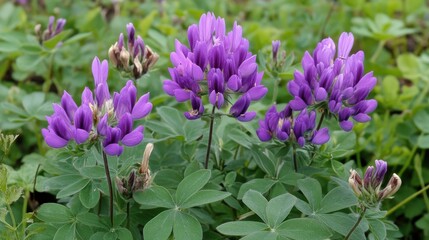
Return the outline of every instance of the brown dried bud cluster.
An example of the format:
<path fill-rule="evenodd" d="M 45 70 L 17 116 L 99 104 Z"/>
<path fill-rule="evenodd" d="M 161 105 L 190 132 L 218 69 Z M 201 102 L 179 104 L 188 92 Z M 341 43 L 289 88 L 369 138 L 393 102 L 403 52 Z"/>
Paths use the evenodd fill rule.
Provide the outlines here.
<path fill-rule="evenodd" d="M 143 190 L 148 188 L 152 182 L 151 173 L 149 167 L 149 159 L 154 146 L 152 143 L 148 143 L 145 149 L 140 167 L 136 170 L 137 169 L 132 169 L 128 177 L 120 178 L 116 177 L 116 182 L 117 188 L 120 194 L 126 199 L 132 199 L 133 193 L 139 190 Z"/>

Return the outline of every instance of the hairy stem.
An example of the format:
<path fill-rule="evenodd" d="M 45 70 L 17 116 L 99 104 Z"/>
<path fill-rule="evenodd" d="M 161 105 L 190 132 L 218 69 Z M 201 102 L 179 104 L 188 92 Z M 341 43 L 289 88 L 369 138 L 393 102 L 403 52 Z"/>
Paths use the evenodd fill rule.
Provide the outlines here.
<path fill-rule="evenodd" d="M 213 106 L 212 110 L 212 114 L 210 116 L 210 121 L 209 136 L 207 150 L 206 155 L 205 162 L 204 166 L 206 170 L 208 167 L 208 162 L 209 160 L 211 147 L 213 131 L 214 121 L 215 106 Z"/>
<path fill-rule="evenodd" d="M 102 150 L 103 159 L 104 163 L 105 172 L 107 180 L 109 191 L 109 209 L 110 221 L 113 228 L 113 191 L 111 178 L 106 153 Z"/>
<path fill-rule="evenodd" d="M 367 208 L 363 207 L 362 212 L 361 212 L 357 221 L 349 232 L 346 236 L 344 240 L 348 240 L 354 231 L 358 226 L 363 218 L 364 215 L 366 211 L 366 209 Z"/>
<path fill-rule="evenodd" d="M 126 225 L 129 230 L 130 222 L 130 203 L 128 200 L 126 210 L 127 217 L 127 221 Z"/>
<path fill-rule="evenodd" d="M 391 214 L 399 208 L 406 204 L 412 200 L 419 195 L 423 193 L 429 189 L 429 185 L 426 186 L 417 192 L 405 199 L 387 211 L 386 217 L 387 216 Z"/>
<path fill-rule="evenodd" d="M 22 221 L 21 219 L 22 237 L 26 236 L 25 235 L 25 233 L 27 222 L 26 218 L 25 220 L 25 215 L 27 212 L 28 201 L 30 200 L 30 192 L 29 190 L 25 190 L 23 202 L 22 211 Z"/>

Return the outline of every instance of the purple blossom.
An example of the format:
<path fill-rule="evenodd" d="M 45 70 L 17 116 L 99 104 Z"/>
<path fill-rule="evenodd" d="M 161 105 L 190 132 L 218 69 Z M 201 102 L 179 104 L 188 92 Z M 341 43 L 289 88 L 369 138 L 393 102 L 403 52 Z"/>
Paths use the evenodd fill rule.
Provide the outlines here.
<path fill-rule="evenodd" d="M 281 43 L 279 40 L 274 40 L 276 41 L 272 41 L 272 56 L 273 62 L 275 62 L 276 64 L 278 57 L 278 53 Z"/>
<path fill-rule="evenodd" d="M 105 152 L 110 155 L 120 155 L 123 151 L 123 145 L 128 146 L 134 146 L 140 143 L 143 139 L 143 126 L 138 126 L 133 129 L 134 120 L 140 119 L 148 115 L 152 109 L 152 105 L 149 101 L 149 93 L 145 94 L 137 99 L 137 90 L 132 81 L 128 81 L 118 94 L 116 91 L 111 98 L 107 82 L 108 72 L 107 60 L 101 61 L 95 56 L 92 65 L 92 71 L 94 79 L 94 95 L 87 86 L 82 93 L 82 100 L 79 108 L 68 92 L 64 92 L 60 105 L 54 104 L 54 115 L 47 117 L 48 125 L 47 129 L 42 129 L 42 133 L 48 145 L 55 148 L 60 148 L 66 146 L 70 140 L 74 140 L 78 144 L 82 144 L 99 139 L 102 143 Z"/>
<path fill-rule="evenodd" d="M 328 128 L 315 129 L 316 117 L 316 112 L 305 109 L 298 114 L 296 118 L 292 117 L 293 112 L 290 106 L 288 104 L 281 112 L 277 112 L 276 105 L 273 105 L 267 112 L 264 120 L 260 120 L 259 127 L 256 132 L 261 141 L 268 141 L 275 138 L 281 141 L 292 140 L 296 141 L 301 148 L 308 142 L 318 145 L 321 145 L 325 143 L 330 139 Z"/>
<path fill-rule="evenodd" d="M 321 103 L 326 103 L 321 105 L 328 109 L 333 114 L 338 116 L 339 123 L 341 128 L 346 131 L 350 131 L 353 127 L 353 123 L 350 119 L 351 116 L 356 122 L 368 122 L 371 118 L 368 114 L 375 110 L 377 103 L 374 99 L 367 100 L 368 95 L 374 87 L 377 81 L 372 72 L 365 74 L 363 65 L 364 53 L 360 51 L 354 54 L 350 55 L 354 40 L 352 33 L 342 33 L 339 39 L 337 51 L 335 45 L 331 38 L 327 38 L 321 41 L 314 50 L 312 55 L 306 51 L 302 60 L 303 72 L 295 71 L 293 80 L 289 82 L 287 87 L 289 92 L 295 98 L 289 103 L 292 109 L 298 111 L 302 110 L 308 106 Z"/>
<path fill-rule="evenodd" d="M 199 110 L 200 101 L 202 101 L 201 96 L 208 95 L 209 102 L 215 107 L 219 109 L 226 105 L 226 99 L 231 100 L 230 95 L 238 95 L 237 101 L 233 103 L 229 114 L 241 121 L 250 121 L 256 115 L 252 112 L 246 113 L 251 101 L 256 101 L 265 96 L 268 90 L 261 83 L 263 73 L 258 71 L 258 66 L 256 62 L 256 56 L 249 52 L 249 45 L 248 40 L 242 37 L 242 27 L 235 22 L 233 28 L 230 32 L 226 33 L 225 26 L 225 20 L 209 12 L 201 16 L 198 24 L 191 25 L 188 29 L 188 39 L 189 47 L 176 40 L 175 45 L 175 51 L 170 54 L 170 59 L 173 65 L 169 70 L 171 78 L 164 81 L 163 88 L 168 95 L 174 96 L 178 102 L 191 101 L 192 109 L 193 114 L 185 113 L 185 115 L 192 116 L 192 119 L 201 117 L 202 113 Z"/>
<path fill-rule="evenodd" d="M 56 25 L 55 22 L 55 18 L 54 16 L 50 16 L 49 18 L 48 25 L 47 29 L 43 32 L 43 35 L 41 35 L 40 29 L 40 25 L 39 27 L 35 27 L 39 29 L 40 30 L 35 32 L 39 35 L 39 37 L 41 42 L 48 40 L 54 37 L 62 32 L 66 23 L 66 20 L 62 18 L 60 18 L 56 21 Z"/>

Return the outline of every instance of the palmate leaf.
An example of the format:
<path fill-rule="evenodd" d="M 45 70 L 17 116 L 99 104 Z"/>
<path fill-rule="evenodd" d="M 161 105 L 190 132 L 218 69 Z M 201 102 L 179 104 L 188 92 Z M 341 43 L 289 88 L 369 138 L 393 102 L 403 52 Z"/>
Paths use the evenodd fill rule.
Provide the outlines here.
<path fill-rule="evenodd" d="M 327 239 L 332 235 L 327 228 L 323 224 L 318 221 L 314 219 L 308 218 L 294 218 L 296 219 L 291 219 L 284 222 L 276 229 L 278 233 L 284 236 L 292 239 L 301 240 L 316 240 L 321 239 L 319 240 Z"/>
<path fill-rule="evenodd" d="M 176 211 L 174 210 L 167 210 L 162 212 L 155 217 L 153 218 L 144 226 L 143 231 L 143 235 L 145 239 L 160 240 L 167 240 L 171 234 L 175 217 Z"/>
<path fill-rule="evenodd" d="M 258 192 L 253 190 L 248 190 L 250 191 L 247 191 L 243 198 L 243 202 L 254 212 L 265 222 L 268 222 L 266 213 L 266 209 L 268 202 L 262 194 Z"/>
<path fill-rule="evenodd" d="M 147 209 L 160 207 L 165 208 L 174 208 L 176 204 L 175 203 L 172 196 L 169 191 L 165 188 L 161 186 L 153 186 L 143 191 L 139 191 L 133 194 L 134 200 L 138 203 L 142 205 L 142 207 Z"/>
<path fill-rule="evenodd" d="M 283 222 L 284 220 L 289 214 L 296 202 L 296 197 L 288 193 L 280 195 L 274 198 L 269 201 L 266 207 L 266 214 L 268 222 L 268 224 L 271 228 L 275 228 Z"/>
<path fill-rule="evenodd" d="M 216 190 L 202 190 L 200 191 L 199 191 L 193 195 L 180 206 L 182 208 L 189 208 L 206 204 L 222 200 L 231 195 L 230 193 Z"/>
<path fill-rule="evenodd" d="M 216 228 L 220 233 L 231 236 L 243 236 L 267 229 L 268 227 L 267 225 L 261 222 L 251 221 L 237 221 L 233 222 L 230 222 L 222 224 Z"/>
<path fill-rule="evenodd" d="M 206 185 L 210 178 L 211 174 L 210 170 L 205 169 L 201 169 L 187 176 L 179 183 L 175 196 L 176 202 L 178 206 L 180 206 L 186 202 L 190 197 L 196 193 Z"/>
<path fill-rule="evenodd" d="M 182 212 L 177 212 L 175 215 L 174 221 L 173 228 L 174 239 L 179 240 L 197 240 L 202 239 L 202 229 L 200 224 L 198 220 L 194 217 L 186 213 Z"/>

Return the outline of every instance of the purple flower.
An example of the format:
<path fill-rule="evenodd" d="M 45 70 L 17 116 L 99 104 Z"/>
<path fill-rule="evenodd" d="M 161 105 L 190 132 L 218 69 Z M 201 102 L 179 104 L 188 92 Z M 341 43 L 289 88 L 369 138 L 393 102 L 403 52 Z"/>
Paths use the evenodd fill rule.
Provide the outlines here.
<path fill-rule="evenodd" d="M 45 29 L 42 35 L 40 29 L 40 24 L 37 28 L 36 26 L 36 33 L 39 37 L 39 41 L 41 42 L 46 41 L 54 37 L 62 32 L 66 23 L 66 20 L 62 18 L 59 18 L 56 22 L 55 28 L 54 29 L 55 18 L 54 16 L 50 16 L 49 19 L 48 26 L 46 30 Z"/>
<path fill-rule="evenodd" d="M 237 102 L 232 104 L 230 116 L 234 117 L 241 121 L 249 121 L 254 117 L 254 113 L 245 114 L 252 100 L 256 101 L 265 96 L 268 90 L 261 83 L 263 73 L 258 71 L 258 66 L 256 62 L 256 56 L 249 52 L 249 45 L 248 40 L 242 37 L 242 27 L 235 22 L 232 31 L 226 33 L 224 19 L 215 16 L 211 13 L 206 13 L 201 16 L 198 24 L 191 25 L 188 29 L 188 39 L 189 47 L 176 40 L 175 45 L 175 51 L 171 53 L 170 57 L 173 67 L 169 69 L 171 79 L 164 80 L 163 87 L 164 91 L 169 95 L 175 97 L 178 102 L 190 101 L 193 108 L 192 112 L 197 114 L 184 113 L 185 115 L 198 118 L 203 116 L 199 109 L 200 96 L 207 95 L 210 103 L 215 107 L 219 109 L 226 105 L 225 99 L 232 99 L 229 95 L 238 95 Z"/>
<path fill-rule="evenodd" d="M 274 40 L 276 41 L 272 41 L 272 56 L 273 62 L 275 62 L 276 63 L 278 58 L 278 54 L 279 48 L 281 44 L 282 43 L 278 40 Z"/>
<path fill-rule="evenodd" d="M 79 108 L 68 93 L 64 92 L 60 105 L 54 103 L 54 115 L 47 117 L 48 127 L 41 130 L 47 144 L 52 147 L 56 148 L 65 147 L 70 140 L 74 140 L 78 144 L 83 144 L 87 142 L 97 140 L 101 141 L 105 152 L 110 155 L 120 155 L 123 151 L 123 145 L 128 146 L 134 146 L 140 143 L 143 139 L 143 126 L 138 126 L 133 128 L 134 120 L 140 119 L 148 115 L 152 109 L 152 103 L 149 102 L 149 93 L 145 94 L 137 99 L 137 90 L 131 80 L 123 87 L 119 93 L 115 92 L 112 99 L 107 83 L 108 71 L 107 61 L 101 61 L 95 56 L 92 65 L 92 71 L 94 79 L 94 95 L 87 86 L 82 93 L 82 100 Z"/>
<path fill-rule="evenodd" d="M 197 96 L 193 93 L 191 91 L 190 95 L 192 110 L 188 112 L 185 112 L 184 115 L 187 119 L 192 120 L 194 120 L 200 118 L 204 112 L 204 106 L 203 106 L 201 98 Z"/>
<path fill-rule="evenodd" d="M 330 139 L 328 128 L 315 129 L 316 116 L 316 112 L 305 109 L 299 113 L 295 120 L 292 115 L 294 113 L 288 104 L 282 112 L 277 112 L 275 104 L 267 111 L 265 119 L 260 121 L 258 130 L 256 132 L 261 141 L 268 141 L 275 138 L 281 141 L 284 141 L 292 139 L 302 148 L 307 142 L 318 145 L 321 145 L 325 143 Z M 294 138 L 291 138 L 292 134 Z"/>
<path fill-rule="evenodd" d="M 302 110 L 308 106 L 324 102 L 321 106 L 328 109 L 332 113 L 338 116 L 340 127 L 346 131 L 350 131 L 353 127 L 353 123 L 350 119 L 351 116 L 356 122 L 366 122 L 371 119 L 368 114 L 375 110 L 377 106 L 376 100 L 370 99 L 366 99 L 371 91 L 374 87 L 377 81 L 372 72 L 365 74 L 363 65 L 364 55 L 362 51 L 350 55 L 354 40 L 352 33 L 342 33 L 339 39 L 337 53 L 337 57 L 335 44 L 332 39 L 328 38 L 321 41 L 314 50 L 313 55 L 306 52 L 302 60 L 303 72 L 295 71 L 293 80 L 289 82 L 287 87 L 289 92 L 295 97 L 290 103 L 292 109 L 298 111 Z"/>

